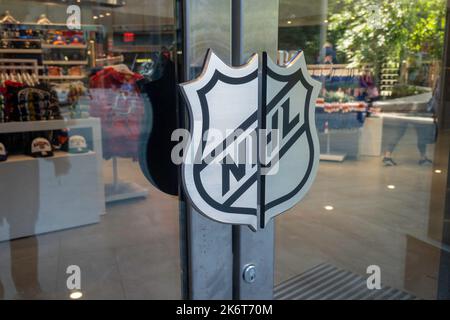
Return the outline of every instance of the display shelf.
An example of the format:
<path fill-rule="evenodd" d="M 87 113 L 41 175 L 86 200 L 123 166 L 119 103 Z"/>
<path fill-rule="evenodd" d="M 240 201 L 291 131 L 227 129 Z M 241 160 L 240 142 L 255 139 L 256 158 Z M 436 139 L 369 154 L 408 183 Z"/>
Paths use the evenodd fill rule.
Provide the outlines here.
<path fill-rule="evenodd" d="M 62 60 L 44 60 L 43 63 L 43 65 L 87 65 L 89 61 L 85 60 L 68 60 L 70 61 Z"/>
<path fill-rule="evenodd" d="M 10 69 L 18 70 L 22 70 L 39 69 L 43 69 L 43 66 L 37 66 L 39 65 L 33 66 L 24 66 L 18 65 L 12 66 L 0 65 L 0 70 L 12 70 Z M 0 62 L 1 64 L 1 60 Z"/>
<path fill-rule="evenodd" d="M 345 159 L 347 155 L 348 154 L 330 154 L 324 153 L 326 154 L 320 154 L 320 160 L 322 161 L 339 162 L 343 162 Z"/>
<path fill-rule="evenodd" d="M 110 203 L 115 202 L 132 199 L 139 198 L 146 198 L 148 195 L 148 189 L 144 188 L 136 183 L 132 182 L 122 181 L 115 184 L 105 184 L 106 203 Z"/>
<path fill-rule="evenodd" d="M 119 53 L 138 52 L 148 52 L 161 51 L 162 46 L 160 45 L 152 45 L 132 46 L 128 46 L 122 45 L 124 46 L 117 46 L 112 48 L 111 52 Z"/>
<path fill-rule="evenodd" d="M 101 176 L 101 172 L 97 166 L 98 156 L 94 151 L 82 154 L 70 154 L 57 151 L 53 157 L 43 158 L 36 158 L 24 156 L 11 156 L 11 160 L 0 163 L 0 178 L 7 184 L 0 184 L 0 201 L 7 209 L 2 212 L 2 223 L 0 223 L 0 241 L 8 240 L 76 227 L 99 222 L 100 216 L 104 211 L 104 191 Z"/>
<path fill-rule="evenodd" d="M 364 125 L 362 129 L 361 136 L 359 142 L 359 154 L 362 156 L 373 156 L 377 157 L 381 155 L 382 151 L 382 145 L 383 123 L 383 119 L 380 117 L 371 115 L 373 116 L 365 118 Z"/>
<path fill-rule="evenodd" d="M 41 49 L 0 49 L 0 53 L 8 53 L 25 54 L 40 54 L 44 51 Z"/>
<path fill-rule="evenodd" d="M 48 120 L 39 121 L 17 122 L 0 123 L 0 134 L 3 134 L 25 132 L 48 131 L 62 129 L 92 129 L 92 153 L 96 160 L 96 164 L 97 172 L 102 172 L 103 160 L 101 126 L 101 122 L 99 118 L 90 117 L 85 119 Z M 102 187 L 98 194 L 103 202 L 102 214 L 106 213 L 104 208 L 105 199 L 103 178 L 102 174 L 98 174 L 98 185 Z M 25 155 L 13 155 L 4 163 L 19 162 L 26 159 L 30 160 L 35 158 Z M 60 157 L 67 156 L 67 153 L 63 153 L 56 152 L 56 158 Z M 70 154 L 70 156 L 76 156 L 71 154 Z"/>
<path fill-rule="evenodd" d="M 86 78 L 88 76 L 84 75 L 64 75 L 60 76 L 39 76 L 39 79 L 46 80 L 81 80 Z"/>
<path fill-rule="evenodd" d="M 21 154 L 19 155 L 10 155 L 6 161 L 0 162 L 0 166 L 12 163 L 26 161 L 31 161 L 36 160 L 41 158 L 36 158 L 29 155 Z M 79 154 L 65 152 L 63 151 L 54 151 L 54 155 L 52 157 L 42 158 L 44 159 L 50 159 L 48 160 L 59 158 L 69 157 L 73 157 L 87 155 L 95 155 L 95 152 L 91 151 L 84 153 L 77 153 Z"/>
<path fill-rule="evenodd" d="M 46 44 L 42 44 L 42 49 L 86 49 L 87 47 L 87 45 L 86 44 L 74 45 L 58 45 Z"/>
<path fill-rule="evenodd" d="M 33 22 L 21 22 L 20 24 L 16 24 L 8 23 L 0 24 L 0 29 L 10 29 L 16 27 L 22 27 L 26 25 L 27 29 L 40 30 L 46 29 L 47 30 L 59 29 L 70 30 L 67 24 L 54 23 L 48 24 L 40 24 Z M 103 25 L 91 25 L 83 24 L 79 27 L 81 31 L 102 31 L 105 29 Z"/>
<path fill-rule="evenodd" d="M 57 120 L 30 121 L 24 122 L 14 122 L 0 123 L 0 133 L 6 133 L 29 132 L 37 131 L 56 130 L 66 128 L 75 128 L 96 127 L 100 127 L 100 119 L 91 117 L 86 119 L 79 119 Z"/>
<path fill-rule="evenodd" d="M 19 39 L 21 38 L 17 39 L 12 38 L 14 39 L 5 38 L 7 39 L 3 39 L 1 40 L 8 41 L 25 42 L 41 42 L 41 39 Z"/>

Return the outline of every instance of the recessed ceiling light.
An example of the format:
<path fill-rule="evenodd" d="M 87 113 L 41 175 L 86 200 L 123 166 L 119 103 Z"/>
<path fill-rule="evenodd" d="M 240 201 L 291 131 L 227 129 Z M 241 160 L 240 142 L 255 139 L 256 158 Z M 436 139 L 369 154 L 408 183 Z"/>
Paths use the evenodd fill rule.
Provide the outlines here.
<path fill-rule="evenodd" d="M 107 15 L 105 16 L 110 16 L 112 14 L 109 12 L 104 13 Z"/>
<path fill-rule="evenodd" d="M 102 18 L 105 16 L 102 14 L 100 14 L 99 17 Z"/>
<path fill-rule="evenodd" d="M 81 291 L 75 291 L 70 294 L 70 298 L 76 300 L 76 299 L 80 299 L 83 295 Z"/>
<path fill-rule="evenodd" d="M 387 188 L 392 190 L 396 188 L 395 185 L 388 185 Z"/>
<path fill-rule="evenodd" d="M 443 170 L 437 169 L 435 170 L 434 171 L 434 172 L 439 174 L 443 172 L 441 171 Z"/>
<path fill-rule="evenodd" d="M 288 19 L 287 24 L 292 24 L 292 22 L 293 21 L 289 20 Z"/>
<path fill-rule="evenodd" d="M 98 16 L 93 16 L 94 21 L 95 20 L 98 19 Z"/>
<path fill-rule="evenodd" d="M 324 205 L 324 209 L 328 211 L 334 210 L 334 207 L 330 205 L 326 205 L 325 207 Z"/>

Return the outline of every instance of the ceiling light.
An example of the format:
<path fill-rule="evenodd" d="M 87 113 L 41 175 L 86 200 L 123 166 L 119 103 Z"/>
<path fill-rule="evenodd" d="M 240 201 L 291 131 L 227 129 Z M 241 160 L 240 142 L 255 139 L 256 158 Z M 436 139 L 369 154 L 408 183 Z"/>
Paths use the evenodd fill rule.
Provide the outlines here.
<path fill-rule="evenodd" d="M 324 205 L 324 209 L 328 211 L 334 210 L 334 207 L 330 205 L 326 205 L 325 207 Z"/>
<path fill-rule="evenodd" d="M 102 18 L 105 16 L 102 14 L 100 14 L 99 17 Z"/>
<path fill-rule="evenodd" d="M 76 299 L 80 299 L 83 295 L 81 291 L 75 291 L 70 294 L 70 298 L 76 300 Z"/>
<path fill-rule="evenodd" d="M 387 188 L 392 190 L 396 188 L 395 185 L 388 185 Z"/>
<path fill-rule="evenodd" d="M 93 16 L 94 21 L 95 20 L 98 19 L 98 16 Z"/>
<path fill-rule="evenodd" d="M 292 24 L 292 22 L 293 21 L 289 20 L 288 19 L 287 24 Z"/>
<path fill-rule="evenodd" d="M 438 174 L 442 173 L 442 170 L 438 169 L 434 170 L 434 172 Z"/>
<path fill-rule="evenodd" d="M 110 16 L 112 14 L 109 12 L 104 13 L 107 15 L 105 16 Z"/>

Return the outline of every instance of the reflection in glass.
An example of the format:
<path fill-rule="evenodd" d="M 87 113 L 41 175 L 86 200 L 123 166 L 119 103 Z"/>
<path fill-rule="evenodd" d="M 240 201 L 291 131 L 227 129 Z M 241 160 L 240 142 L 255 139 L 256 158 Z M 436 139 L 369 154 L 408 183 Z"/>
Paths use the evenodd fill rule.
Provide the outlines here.
<path fill-rule="evenodd" d="M 305 199 L 277 223 L 277 283 L 281 283 L 275 297 L 284 298 L 363 299 L 383 299 L 436 298 L 440 282 L 440 244 L 438 239 L 442 238 L 442 206 L 439 211 L 434 203 L 444 201 L 445 181 L 438 190 L 435 178 L 443 170 L 434 166 L 446 166 L 448 155 L 444 151 L 445 162 L 437 158 L 436 137 L 448 142 L 448 138 L 439 135 L 437 124 L 443 120 L 439 118 L 443 83 L 441 75 L 446 21 L 446 2 L 441 0 L 425 1 L 369 1 L 335 0 L 313 2 L 280 0 L 278 63 L 287 63 L 295 51 L 302 50 L 308 64 L 310 74 L 322 83 L 322 92 L 316 104 L 316 123 L 319 133 L 322 159 L 315 184 Z M 372 264 L 380 267 L 384 289 L 376 294 L 365 287 L 366 270 Z M 331 210 L 332 206 L 323 203 L 333 203 L 333 215 L 324 215 L 322 209 Z M 303 280 L 282 282 L 300 274 Z"/>

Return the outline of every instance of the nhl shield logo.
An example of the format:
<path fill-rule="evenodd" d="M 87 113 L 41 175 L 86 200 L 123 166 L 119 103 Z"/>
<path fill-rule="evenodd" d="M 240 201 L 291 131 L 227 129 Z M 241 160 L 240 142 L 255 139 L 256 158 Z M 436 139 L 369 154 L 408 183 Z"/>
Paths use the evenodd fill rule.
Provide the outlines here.
<path fill-rule="evenodd" d="M 245 65 L 234 68 L 227 65 L 211 51 L 209 50 L 201 76 L 194 80 L 181 85 L 181 90 L 188 106 L 190 118 L 190 140 L 182 167 L 182 179 L 185 192 L 192 206 L 202 214 L 214 220 L 225 223 L 247 225 L 254 230 L 262 228 L 274 217 L 297 204 L 310 188 L 317 172 L 319 160 L 319 146 L 317 132 L 315 126 L 315 104 L 321 85 L 309 76 L 303 54 L 299 53 L 287 66 L 281 67 L 272 62 L 265 52 L 260 60 L 256 54 Z"/>

